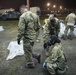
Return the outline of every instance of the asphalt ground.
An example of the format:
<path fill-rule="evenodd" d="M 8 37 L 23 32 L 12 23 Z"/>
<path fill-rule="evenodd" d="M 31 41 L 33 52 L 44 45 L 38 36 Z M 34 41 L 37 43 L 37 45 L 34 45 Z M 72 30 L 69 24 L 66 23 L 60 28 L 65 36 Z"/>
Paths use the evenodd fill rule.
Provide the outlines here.
<path fill-rule="evenodd" d="M 11 41 L 16 41 L 17 32 L 18 26 L 18 20 L 11 20 L 7 21 L 0 21 L 0 26 L 3 26 L 4 30 L 5 31 L 0 32 L 0 75 L 43 75 L 43 70 L 42 65 L 45 59 L 45 53 L 43 49 L 43 37 L 42 39 L 43 35 L 43 31 L 41 31 L 39 36 L 40 40 L 40 41 L 38 44 L 36 41 L 33 49 L 33 51 L 41 54 L 41 63 L 39 64 L 38 65 L 37 60 L 33 59 L 35 60 L 35 65 L 36 65 L 34 69 L 29 69 L 25 68 L 25 63 L 26 61 L 24 56 L 18 56 L 11 60 L 9 60 L 7 61 L 6 59 L 8 55 L 9 51 L 7 49 L 8 46 Z M 76 39 L 70 40 L 69 39 L 65 41 L 63 39 L 62 42 L 61 42 L 64 49 L 64 52 L 66 56 L 67 60 L 67 64 L 69 68 L 66 74 L 67 75 L 76 75 Z"/>

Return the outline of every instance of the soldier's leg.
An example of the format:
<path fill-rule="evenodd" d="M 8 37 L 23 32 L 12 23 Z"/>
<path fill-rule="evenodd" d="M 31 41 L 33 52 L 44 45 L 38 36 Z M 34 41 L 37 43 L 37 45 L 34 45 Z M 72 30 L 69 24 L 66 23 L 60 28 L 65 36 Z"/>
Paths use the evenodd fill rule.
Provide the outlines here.
<path fill-rule="evenodd" d="M 68 38 L 72 40 L 74 37 L 74 32 L 73 34 L 74 28 L 73 26 L 70 26 L 70 38 Z"/>
<path fill-rule="evenodd" d="M 63 70 L 59 70 L 59 69 L 56 71 L 56 75 L 66 75 L 66 70 L 67 72 L 66 68 Z"/>
<path fill-rule="evenodd" d="M 63 38 L 64 40 L 67 39 L 67 34 L 69 27 L 70 26 L 66 26 L 66 29 L 65 29 Z"/>
<path fill-rule="evenodd" d="M 57 64 L 47 64 L 47 69 L 51 75 L 55 75 L 56 74 Z"/>
<path fill-rule="evenodd" d="M 25 39 L 24 37 L 23 42 L 23 46 L 25 54 L 26 62 L 26 66 L 29 67 L 34 67 L 34 63 L 32 59 L 32 46 L 29 40 L 30 39 Z"/>

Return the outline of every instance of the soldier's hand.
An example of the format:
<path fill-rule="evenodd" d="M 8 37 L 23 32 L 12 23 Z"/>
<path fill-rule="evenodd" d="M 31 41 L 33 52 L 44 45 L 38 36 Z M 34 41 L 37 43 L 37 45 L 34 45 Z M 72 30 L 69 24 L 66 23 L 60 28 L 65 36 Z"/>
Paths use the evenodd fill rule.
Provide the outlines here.
<path fill-rule="evenodd" d="M 46 49 L 48 45 L 47 43 L 44 43 L 43 47 L 44 45 L 44 49 Z"/>
<path fill-rule="evenodd" d="M 20 39 L 17 39 L 17 42 L 19 46 L 20 44 Z"/>

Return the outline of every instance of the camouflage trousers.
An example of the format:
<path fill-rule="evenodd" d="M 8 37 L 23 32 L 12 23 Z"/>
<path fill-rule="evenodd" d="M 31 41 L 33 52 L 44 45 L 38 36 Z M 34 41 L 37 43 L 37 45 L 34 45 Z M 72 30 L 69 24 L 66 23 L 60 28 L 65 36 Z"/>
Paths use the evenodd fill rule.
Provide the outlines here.
<path fill-rule="evenodd" d="M 34 42 L 30 42 L 30 40 L 25 38 L 23 40 L 23 47 L 25 54 L 26 62 L 29 63 L 27 62 L 32 62 L 32 51 Z"/>
<path fill-rule="evenodd" d="M 68 37 L 67 36 L 67 33 L 70 28 L 70 34 L 69 35 L 71 39 L 74 38 L 74 32 L 73 34 L 74 28 L 73 26 L 67 26 L 64 33 L 64 38 Z"/>
<path fill-rule="evenodd" d="M 58 68 L 57 61 L 56 63 L 52 63 L 51 65 L 51 63 L 47 63 L 46 67 L 47 65 L 47 68 L 46 68 L 51 75 L 65 75 L 66 71 L 67 71 L 67 67 L 65 65 L 64 67 L 66 68 L 62 69 Z M 62 64 L 62 66 L 63 66 L 63 65 Z"/>
<path fill-rule="evenodd" d="M 38 38 L 40 31 L 37 31 L 36 35 L 36 39 L 38 39 Z"/>

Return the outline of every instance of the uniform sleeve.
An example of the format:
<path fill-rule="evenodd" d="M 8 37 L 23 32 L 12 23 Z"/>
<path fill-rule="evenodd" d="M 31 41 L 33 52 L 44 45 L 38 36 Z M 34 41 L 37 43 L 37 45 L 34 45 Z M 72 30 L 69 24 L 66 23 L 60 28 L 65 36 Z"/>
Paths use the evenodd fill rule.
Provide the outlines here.
<path fill-rule="evenodd" d="M 45 25 L 44 36 L 43 34 L 44 43 L 47 43 L 48 42 L 50 30 L 49 29 L 48 25 L 49 24 Z"/>
<path fill-rule="evenodd" d="M 49 38 L 50 28 L 49 26 L 51 26 L 50 23 L 50 16 L 49 18 L 46 24 L 45 23 L 44 31 L 43 40 L 44 38 L 44 43 L 47 43 Z"/>
<path fill-rule="evenodd" d="M 18 32 L 17 39 L 21 39 L 24 33 L 25 29 L 25 25 L 24 18 L 22 17 L 20 17 L 18 27 Z"/>
<path fill-rule="evenodd" d="M 38 15 L 37 24 L 37 29 L 39 30 L 41 27 L 39 16 Z"/>

